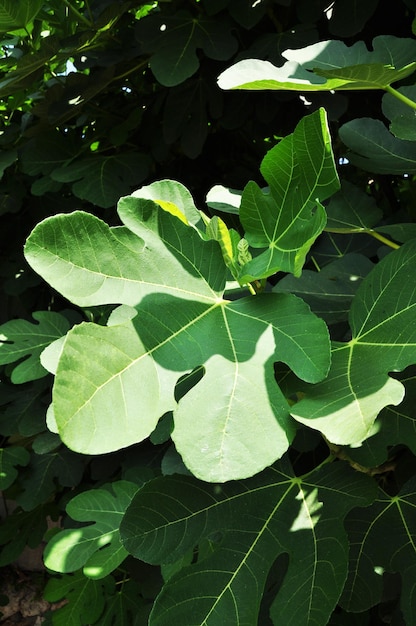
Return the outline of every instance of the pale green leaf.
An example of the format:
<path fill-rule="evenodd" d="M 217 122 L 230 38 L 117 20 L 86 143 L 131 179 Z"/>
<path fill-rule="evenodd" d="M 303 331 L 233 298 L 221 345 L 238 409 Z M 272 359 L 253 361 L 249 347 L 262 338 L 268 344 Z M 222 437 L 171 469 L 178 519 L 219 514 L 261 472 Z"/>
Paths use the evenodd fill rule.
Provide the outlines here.
<path fill-rule="evenodd" d="M 376 501 L 369 508 L 354 511 L 345 520 L 351 548 L 349 574 L 340 602 L 343 607 L 354 612 L 359 612 L 371 607 L 380 602 L 382 593 L 384 572 L 401 572 L 402 589 L 400 605 L 407 624 L 414 624 L 416 617 L 416 612 L 414 600 L 414 582 L 416 571 L 416 550 L 414 538 L 416 534 L 415 510 L 416 502 L 416 481 L 413 477 L 403 487 L 397 495 L 392 496 L 381 490 Z"/>
<path fill-rule="evenodd" d="M 253 248 L 267 248 L 242 268 L 239 280 L 243 283 L 269 276 L 278 271 L 290 272 L 298 276 L 301 272 L 307 252 L 326 224 L 326 214 L 320 202 L 339 189 L 339 184 L 331 148 L 331 142 L 325 112 L 321 110 L 303 118 L 292 134 L 286 137 L 266 154 L 260 169 L 269 186 L 269 190 L 264 191 L 254 182 L 248 183 L 243 192 L 240 210 L 240 218 L 245 231 L 245 238 Z"/>
<path fill-rule="evenodd" d="M 269 571 L 279 555 L 289 553 L 289 565 L 271 608 L 273 621 L 291 626 L 322 626 L 326 624 L 342 590 L 347 571 L 348 547 L 343 521 L 346 512 L 357 506 L 366 506 L 375 497 L 375 486 L 369 478 L 355 473 L 343 464 L 334 464 L 313 472 L 304 478 L 295 478 L 287 462 L 263 473 L 248 481 L 227 483 L 221 486 L 201 483 L 190 477 L 171 476 L 151 481 L 135 496 L 120 526 L 120 532 L 126 549 L 136 557 L 151 563 L 174 563 L 205 538 L 213 538 L 213 551 L 210 555 L 183 569 L 166 583 L 153 608 L 149 622 L 150 626 L 168 626 L 187 623 L 230 626 L 256 624 L 260 603 Z"/>
<path fill-rule="evenodd" d="M 149 436 L 164 413 L 174 410 L 175 427 L 172 436 L 188 469 L 207 480 L 222 481 L 253 474 L 273 462 L 285 452 L 294 434 L 287 403 L 274 379 L 273 362 L 281 359 L 303 379 L 312 382 L 323 379 L 329 367 L 328 334 L 325 324 L 313 315 L 302 301 L 289 294 L 265 294 L 257 298 L 247 297 L 234 302 L 221 298 L 226 270 L 219 245 L 201 238 L 199 232 L 150 200 L 127 196 L 119 202 L 119 215 L 128 228 L 110 229 L 98 219 L 80 212 L 47 219 L 34 230 L 25 248 L 30 264 L 67 297 L 85 304 L 115 303 L 136 304 L 137 316 L 131 307 L 115 310 L 108 327 L 87 323 L 75 327 L 68 334 L 59 359 L 53 393 L 53 414 L 61 437 L 70 448 L 90 454 L 107 452 L 128 446 Z M 206 372 L 202 380 L 177 402 L 174 387 L 180 377 L 202 366 Z M 76 393 L 68 393 L 68 388 L 76 389 Z"/>
<path fill-rule="evenodd" d="M 164 210 L 155 211 L 155 205 L 153 201 L 130 197 L 120 200 L 120 211 L 125 206 L 129 206 L 137 235 L 123 227 L 109 228 L 104 222 L 89 214 L 80 212 L 48 218 L 33 230 L 26 244 L 25 255 L 31 267 L 67 298 L 80 306 L 90 306 L 115 303 L 135 305 L 148 293 L 155 291 L 169 293 L 178 297 L 194 299 L 198 293 L 200 297 L 214 298 L 225 286 L 225 269 L 218 243 L 211 241 L 203 242 L 196 231 L 175 218 L 173 224 L 171 215 Z"/>
<path fill-rule="evenodd" d="M 125 481 L 117 481 L 109 485 L 105 485 L 98 489 L 94 489 L 82 492 L 71 499 L 66 508 L 68 515 L 73 519 L 80 522 L 94 522 L 93 524 L 83 525 L 78 528 L 67 528 L 54 535 L 45 548 L 44 561 L 47 568 L 62 573 L 70 573 L 83 568 L 83 574 L 89 578 L 98 579 L 104 578 L 119 566 L 128 554 L 121 544 L 119 536 L 119 527 L 122 517 L 138 488 L 136 484 Z"/>
<path fill-rule="evenodd" d="M 372 44 L 373 50 L 369 51 L 363 42 L 359 41 L 348 47 L 344 42 L 336 40 L 321 41 L 301 49 L 287 50 L 281 54 L 288 61 L 281 67 L 276 67 L 268 61 L 253 59 L 239 61 L 219 75 L 218 84 L 222 89 L 277 90 L 314 91 L 345 89 L 382 89 L 394 82 L 400 80 L 416 71 L 416 41 L 412 39 L 399 38 L 389 35 L 382 35 L 374 38 Z"/>
<path fill-rule="evenodd" d="M 404 397 L 404 386 L 387 374 L 392 371 L 399 371 L 416 362 L 416 328 L 414 322 L 416 303 L 416 291 L 413 278 L 416 255 L 416 244 L 414 240 L 402 246 L 399 250 L 392 252 L 379 263 L 362 282 L 353 301 L 350 312 L 351 340 L 344 344 L 336 343 L 333 348 L 331 369 L 326 380 L 312 387 L 300 389 L 303 399 L 292 407 L 292 415 L 300 422 L 323 432 L 330 441 L 339 444 L 359 443 L 367 437 L 380 410 L 389 404 L 398 405 Z"/>
<path fill-rule="evenodd" d="M 280 457 L 286 450 L 294 433 L 288 414 L 288 406 L 274 379 L 273 360 L 282 360 L 295 370 L 299 376 L 308 380 L 319 380 L 326 374 L 328 363 L 326 326 L 312 314 L 302 301 L 288 294 L 266 294 L 255 298 L 249 297 L 233 302 L 222 300 L 189 301 L 155 293 L 141 300 L 136 318 L 123 324 L 107 327 L 83 323 L 69 331 L 59 363 L 54 388 L 54 411 L 60 434 L 67 445 L 80 452 L 101 453 L 125 447 L 150 435 L 162 414 L 174 409 L 175 426 L 172 436 L 188 468 L 195 474 L 207 480 L 220 481 L 253 474 Z M 206 372 L 201 381 L 177 403 L 174 397 L 175 385 L 180 376 L 203 364 Z M 68 385 L 78 390 L 76 394 L 67 394 Z"/>
<path fill-rule="evenodd" d="M 241 202 L 242 191 L 228 188 L 221 185 L 216 185 L 211 188 L 206 197 L 206 203 L 208 207 L 216 211 L 220 211 L 234 214 L 238 214 Z"/>
<path fill-rule="evenodd" d="M 58 313 L 50 311 L 35 311 L 32 315 L 37 325 L 21 319 L 11 320 L 0 326 L 0 364 L 15 363 L 13 362 L 23 360 L 14 367 L 11 376 L 12 383 L 22 383 L 38 379 L 48 374 L 40 362 L 40 354 L 47 346 L 65 334 L 70 326 L 66 318 Z"/>

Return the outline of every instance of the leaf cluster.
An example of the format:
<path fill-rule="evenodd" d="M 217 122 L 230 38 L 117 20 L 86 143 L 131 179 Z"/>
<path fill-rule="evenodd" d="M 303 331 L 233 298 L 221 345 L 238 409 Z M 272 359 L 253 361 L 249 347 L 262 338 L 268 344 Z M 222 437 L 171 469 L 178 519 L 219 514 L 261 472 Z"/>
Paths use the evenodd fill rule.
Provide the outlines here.
<path fill-rule="evenodd" d="M 6 512 L 0 528 L 0 566 L 15 562 L 26 548 L 45 544 L 46 600 L 65 604 L 48 616 L 49 624 L 264 626 L 275 624 L 329 626 L 416 623 L 413 583 L 415 566 L 416 387 L 415 264 L 416 88 L 415 2 L 337 0 L 330 6 L 320 0 L 164 0 L 148 2 L 133 0 L 0 0 L 0 189 L 2 305 L 0 319 L 0 481 Z"/>

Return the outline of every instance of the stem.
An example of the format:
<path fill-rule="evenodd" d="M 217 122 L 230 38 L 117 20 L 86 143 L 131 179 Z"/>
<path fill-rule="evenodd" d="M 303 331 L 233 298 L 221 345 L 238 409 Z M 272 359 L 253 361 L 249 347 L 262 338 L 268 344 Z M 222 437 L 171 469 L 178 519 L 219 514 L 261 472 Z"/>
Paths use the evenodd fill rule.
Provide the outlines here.
<path fill-rule="evenodd" d="M 410 107 L 415 110 L 416 110 L 416 102 L 407 97 L 403 94 L 397 90 L 390 86 L 387 86 L 383 89 L 398 99 L 402 102 Z"/>
<path fill-rule="evenodd" d="M 74 13 L 75 16 L 89 28 L 93 28 L 93 23 L 91 22 L 76 9 L 69 1 L 70 0 L 62 0 L 65 5 Z"/>
<path fill-rule="evenodd" d="M 379 233 L 371 229 L 367 231 L 365 231 L 369 234 L 386 245 L 394 249 L 399 249 L 400 245 L 397 244 L 388 239 Z"/>

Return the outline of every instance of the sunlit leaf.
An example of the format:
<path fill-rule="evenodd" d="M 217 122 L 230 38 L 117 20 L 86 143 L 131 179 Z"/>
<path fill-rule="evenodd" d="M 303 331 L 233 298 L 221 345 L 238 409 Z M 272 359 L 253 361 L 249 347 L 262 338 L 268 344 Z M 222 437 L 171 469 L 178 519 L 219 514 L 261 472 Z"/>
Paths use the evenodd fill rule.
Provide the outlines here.
<path fill-rule="evenodd" d="M 128 554 L 120 542 L 119 535 L 119 526 L 123 515 L 126 509 L 138 488 L 136 484 L 125 481 L 117 481 L 109 485 L 105 485 L 99 489 L 85 491 L 72 498 L 66 508 L 68 515 L 73 519 L 80 522 L 95 522 L 91 524 L 63 530 L 57 534 L 49 541 L 44 554 L 44 559 L 46 567 L 57 572 L 64 573 L 74 572 L 82 568 L 85 576 L 95 579 L 102 579 L 118 567 Z"/>
<path fill-rule="evenodd" d="M 414 323 L 414 314 L 416 306 L 416 292 L 413 279 L 413 270 L 416 254 L 416 244 L 414 240 L 402 246 L 399 250 L 392 252 L 379 263 L 362 282 L 352 303 L 349 319 L 353 338 L 348 343 L 334 343 L 331 369 L 326 380 L 314 386 L 302 388 L 302 399 L 292 409 L 292 415 L 301 422 L 324 433 L 330 441 L 340 444 L 349 444 L 362 441 L 369 435 L 375 419 L 382 408 L 388 405 L 398 405 L 404 397 L 404 386 L 387 374 L 393 371 L 399 371 L 416 362 L 416 329 Z"/>

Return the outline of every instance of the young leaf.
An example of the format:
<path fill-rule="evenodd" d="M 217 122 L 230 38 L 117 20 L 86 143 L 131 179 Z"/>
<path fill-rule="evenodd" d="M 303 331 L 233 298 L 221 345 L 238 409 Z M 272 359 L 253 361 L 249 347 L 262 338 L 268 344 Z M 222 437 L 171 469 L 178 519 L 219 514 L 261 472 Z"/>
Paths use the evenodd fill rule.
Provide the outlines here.
<path fill-rule="evenodd" d="M 376 486 L 368 477 L 354 473 L 342 463 L 335 464 L 316 470 L 304 478 L 295 478 L 287 462 L 262 473 L 249 481 L 229 483 L 221 486 L 201 483 L 190 477 L 176 476 L 160 478 L 150 482 L 135 496 L 121 524 L 120 531 L 126 549 L 136 557 L 150 563 L 174 563 L 191 548 L 197 545 L 206 537 L 220 536 L 212 554 L 196 564 L 184 568 L 166 583 L 154 606 L 149 622 L 151 626 L 192 623 L 214 625 L 256 624 L 260 602 L 269 570 L 279 555 L 289 553 L 289 566 L 271 609 L 274 622 L 295 626 L 326 624 L 342 590 L 347 571 L 348 545 L 343 523 L 346 512 L 358 506 L 366 506 L 374 499 Z"/>
<path fill-rule="evenodd" d="M 416 329 L 413 322 L 416 305 L 416 297 L 413 281 L 413 271 L 416 255 L 416 241 L 410 241 L 383 259 L 362 282 L 353 301 L 350 312 L 350 324 L 353 338 L 347 343 L 334 343 L 331 368 L 327 378 L 321 383 L 301 390 L 303 399 L 293 406 L 292 415 L 300 422 L 323 432 L 330 441 L 341 445 L 361 442 L 367 437 L 380 410 L 389 404 L 398 405 L 403 398 L 404 390 L 403 384 L 387 375 L 392 371 L 399 371 L 416 362 Z"/>
<path fill-rule="evenodd" d="M 243 267 L 239 279 L 242 283 L 269 276 L 280 270 L 300 275 L 307 253 L 312 244 L 325 227 L 326 215 L 321 202 L 340 188 L 331 148 L 331 142 L 325 112 L 321 110 L 303 118 L 294 131 L 268 152 L 262 162 L 260 169 L 271 190 L 265 192 L 254 182 L 248 183 L 243 192 L 240 210 L 240 218 L 245 231 L 245 238 L 253 248 L 268 248 Z"/>
<path fill-rule="evenodd" d="M 82 568 L 85 576 L 95 579 L 100 579 L 105 577 L 118 567 L 128 554 L 121 544 L 119 537 L 119 527 L 122 516 L 139 487 L 134 483 L 123 481 L 119 481 L 106 485 L 99 489 L 94 489 L 83 492 L 71 499 L 66 508 L 67 513 L 73 519 L 80 522 L 94 522 L 96 523 L 76 528 L 65 529 L 53 536 L 45 548 L 44 559 L 46 567 L 59 573 L 70 573 Z"/>
<path fill-rule="evenodd" d="M 12 363 L 24 359 L 24 360 L 14 367 L 11 376 L 12 382 L 17 384 L 35 380 L 47 375 L 47 372 L 40 363 L 40 354 L 48 345 L 65 334 L 70 326 L 67 319 L 58 313 L 50 311 L 34 311 L 32 317 L 39 323 L 33 324 L 23 319 L 11 320 L 0 326 L 0 364 Z"/>
<path fill-rule="evenodd" d="M 373 38 L 373 51 L 368 51 L 364 43 L 360 41 L 349 47 L 343 42 L 336 40 L 319 42 L 302 49 L 287 50 L 281 55 L 288 60 L 280 69 L 267 61 L 252 59 L 240 61 L 226 70 L 219 76 L 218 83 L 222 89 L 279 90 L 312 91 L 347 89 L 383 89 L 392 83 L 412 74 L 416 69 L 416 42 L 412 39 L 403 39 L 388 35 L 383 35 Z"/>
<path fill-rule="evenodd" d="M 414 512 L 416 504 L 416 481 L 413 477 L 403 487 L 398 495 L 391 496 L 381 490 L 377 499 L 371 506 L 364 510 L 355 510 L 345 520 L 351 548 L 349 573 L 340 602 L 345 609 L 355 612 L 359 612 L 371 607 L 380 602 L 384 572 L 400 572 L 402 584 L 401 607 L 407 625 L 415 623 L 416 611 L 414 600 L 414 579 L 416 571 L 416 551 L 414 539 L 416 532 L 416 528 Z"/>

